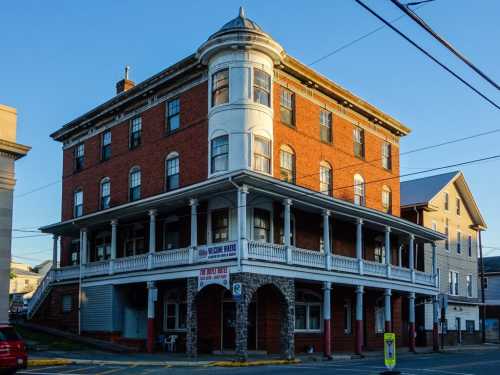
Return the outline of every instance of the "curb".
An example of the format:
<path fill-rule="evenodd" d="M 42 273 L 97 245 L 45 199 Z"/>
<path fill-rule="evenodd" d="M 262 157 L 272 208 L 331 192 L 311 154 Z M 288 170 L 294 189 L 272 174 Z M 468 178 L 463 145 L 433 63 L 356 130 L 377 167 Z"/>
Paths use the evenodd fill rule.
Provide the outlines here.
<path fill-rule="evenodd" d="M 73 364 L 76 362 L 74 360 L 64 359 L 28 359 L 27 363 L 28 367 L 45 366 L 61 366 Z"/>
<path fill-rule="evenodd" d="M 207 366 L 214 367 L 250 367 L 255 366 L 278 365 L 290 365 L 302 363 L 299 359 L 295 359 L 293 360 L 268 360 L 246 361 L 220 361 L 212 362 Z"/>

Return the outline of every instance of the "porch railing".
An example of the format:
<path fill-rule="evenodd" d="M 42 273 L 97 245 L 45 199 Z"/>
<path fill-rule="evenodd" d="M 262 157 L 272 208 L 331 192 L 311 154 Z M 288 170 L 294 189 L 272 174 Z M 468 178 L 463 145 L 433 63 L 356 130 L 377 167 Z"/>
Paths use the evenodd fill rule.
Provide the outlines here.
<path fill-rule="evenodd" d="M 250 258 L 272 262 L 276 262 L 287 263 L 287 254 L 286 247 L 283 245 L 253 241 L 249 241 L 248 246 L 248 255 Z"/>

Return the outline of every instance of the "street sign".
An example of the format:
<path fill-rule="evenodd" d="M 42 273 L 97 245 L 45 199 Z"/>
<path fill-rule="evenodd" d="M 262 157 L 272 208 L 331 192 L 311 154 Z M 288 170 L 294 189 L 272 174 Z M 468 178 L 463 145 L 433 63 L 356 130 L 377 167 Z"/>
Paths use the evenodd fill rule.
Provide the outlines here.
<path fill-rule="evenodd" d="M 233 299 L 237 302 L 238 302 L 241 300 L 242 292 L 242 283 L 233 283 L 232 288 Z"/>
<path fill-rule="evenodd" d="M 392 370 L 396 365 L 396 338 L 394 333 L 384 333 L 384 361 L 385 365 L 388 370 Z"/>

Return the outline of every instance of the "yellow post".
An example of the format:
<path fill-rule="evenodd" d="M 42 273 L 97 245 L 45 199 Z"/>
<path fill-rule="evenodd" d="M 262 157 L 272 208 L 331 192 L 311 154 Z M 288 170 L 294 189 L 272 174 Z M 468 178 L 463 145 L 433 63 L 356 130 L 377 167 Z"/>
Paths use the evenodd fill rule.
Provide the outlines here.
<path fill-rule="evenodd" d="M 396 365 L 396 338 L 394 333 L 384 333 L 384 361 L 385 365 L 390 372 Z"/>

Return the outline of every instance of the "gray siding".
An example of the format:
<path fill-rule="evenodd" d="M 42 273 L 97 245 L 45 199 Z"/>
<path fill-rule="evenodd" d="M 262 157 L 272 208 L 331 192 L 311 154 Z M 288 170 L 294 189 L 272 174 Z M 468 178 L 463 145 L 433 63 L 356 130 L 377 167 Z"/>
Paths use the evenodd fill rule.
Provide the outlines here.
<path fill-rule="evenodd" d="M 113 308 L 115 297 L 114 287 L 111 285 L 104 285 L 102 286 L 82 287 L 82 330 L 91 332 L 96 331 L 102 331 L 109 332 L 115 330 L 113 315 Z"/>
<path fill-rule="evenodd" d="M 487 282 L 487 287 L 485 290 L 485 300 L 486 304 L 500 304 L 500 275 L 486 275 L 484 276 L 488 279 Z"/>

